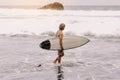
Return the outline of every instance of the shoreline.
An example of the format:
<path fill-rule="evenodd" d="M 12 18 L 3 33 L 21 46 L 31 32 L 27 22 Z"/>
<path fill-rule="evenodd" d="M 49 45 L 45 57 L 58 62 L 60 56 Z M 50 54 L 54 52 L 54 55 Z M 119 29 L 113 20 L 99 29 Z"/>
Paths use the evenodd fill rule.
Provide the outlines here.
<path fill-rule="evenodd" d="M 57 66 L 53 64 L 52 63 L 54 59 L 57 55 L 57 51 L 54 51 L 44 50 L 39 47 L 40 42 L 44 39 L 46 39 L 49 37 L 45 36 L 32 36 L 26 37 L 16 36 L 12 37 L 8 36 L 0 36 L 0 75 L 1 73 L 0 79 L 3 80 L 15 80 L 20 79 L 24 80 L 28 79 L 33 80 L 41 80 L 39 79 L 46 80 L 56 80 L 58 75 L 57 70 L 60 70 L 59 66 Z M 65 55 L 63 59 L 62 60 L 61 71 L 63 71 L 62 75 L 64 75 L 64 79 L 69 80 L 67 79 L 74 80 L 81 80 L 79 79 L 85 80 L 89 78 L 90 79 L 94 78 L 99 80 L 103 80 L 107 79 L 116 80 L 120 79 L 118 72 L 119 72 L 120 66 L 119 62 L 120 60 L 119 56 L 120 56 L 119 52 L 120 48 L 120 39 L 109 39 L 95 38 L 91 37 L 89 38 L 91 41 L 89 43 L 81 47 L 76 48 L 68 50 L 65 50 Z M 41 64 L 41 66 L 39 67 L 35 67 L 39 65 Z"/>
<path fill-rule="evenodd" d="M 45 35 L 36 35 L 22 34 L 0 34 L 0 37 L 4 37 L 2 38 L 7 37 L 12 37 L 10 38 L 14 37 L 18 38 L 16 37 L 20 38 L 18 37 L 25 38 L 45 38 L 49 37 L 47 38 L 54 37 L 54 35 L 50 36 L 49 34 Z M 101 35 L 97 36 L 93 35 L 88 35 L 84 34 L 86 35 L 63 35 L 66 36 L 83 36 L 88 38 L 97 39 L 120 39 L 120 36 L 118 35 L 119 36 L 115 35 L 116 36 L 112 35 Z"/>

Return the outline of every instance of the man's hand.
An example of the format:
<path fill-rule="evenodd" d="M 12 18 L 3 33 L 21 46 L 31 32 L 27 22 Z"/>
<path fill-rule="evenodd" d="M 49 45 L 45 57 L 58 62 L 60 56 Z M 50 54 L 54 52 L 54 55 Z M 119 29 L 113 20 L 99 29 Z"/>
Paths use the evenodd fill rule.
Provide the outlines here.
<path fill-rule="evenodd" d="M 64 50 L 63 46 L 61 46 L 61 50 Z"/>

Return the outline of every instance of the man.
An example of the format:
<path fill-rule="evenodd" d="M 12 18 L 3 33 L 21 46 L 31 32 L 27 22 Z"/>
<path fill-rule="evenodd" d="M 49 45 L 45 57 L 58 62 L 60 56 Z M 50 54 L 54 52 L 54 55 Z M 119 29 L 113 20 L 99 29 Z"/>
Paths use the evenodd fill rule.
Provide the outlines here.
<path fill-rule="evenodd" d="M 59 62 L 57 63 L 61 63 L 61 59 L 64 55 L 64 53 L 63 49 L 64 51 L 63 46 L 63 42 L 62 44 L 63 36 L 63 32 L 62 31 L 64 30 L 65 26 L 64 22 L 63 24 L 62 22 L 59 26 L 59 30 L 57 31 L 56 36 L 57 37 L 59 38 L 60 48 L 62 49 L 58 50 L 58 56 L 54 61 L 54 63 Z"/>

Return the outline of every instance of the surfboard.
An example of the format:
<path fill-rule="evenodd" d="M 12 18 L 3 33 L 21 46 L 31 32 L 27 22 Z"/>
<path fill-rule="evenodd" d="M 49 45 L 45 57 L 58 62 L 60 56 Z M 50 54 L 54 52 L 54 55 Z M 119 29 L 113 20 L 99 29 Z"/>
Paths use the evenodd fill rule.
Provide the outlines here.
<path fill-rule="evenodd" d="M 90 40 L 84 37 L 80 36 L 71 36 L 67 37 L 63 37 L 62 43 L 63 41 L 63 46 L 64 50 L 71 49 L 83 46 L 84 45 L 90 41 Z M 50 50 L 60 50 L 61 48 L 60 47 L 59 38 L 55 37 L 55 38 L 48 39 L 42 42 L 41 42 L 39 46 L 43 49 Z"/>

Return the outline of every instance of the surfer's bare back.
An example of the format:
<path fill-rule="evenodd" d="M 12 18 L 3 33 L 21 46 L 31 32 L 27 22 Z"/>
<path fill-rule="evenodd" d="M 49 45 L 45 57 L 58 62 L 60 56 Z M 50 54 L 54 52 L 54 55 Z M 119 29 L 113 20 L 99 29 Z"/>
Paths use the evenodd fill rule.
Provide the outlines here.
<path fill-rule="evenodd" d="M 64 31 L 65 25 L 66 24 L 62 23 L 59 25 L 59 29 L 56 33 L 56 37 L 60 38 L 59 39 L 60 46 L 61 50 L 58 50 L 58 55 L 56 59 L 55 58 L 54 63 L 59 62 L 57 63 L 61 63 L 61 59 L 64 55 L 64 53 L 63 49 L 64 51 L 63 46 L 63 41 L 62 43 L 63 37 L 63 31 L 62 33 L 63 29 Z"/>

